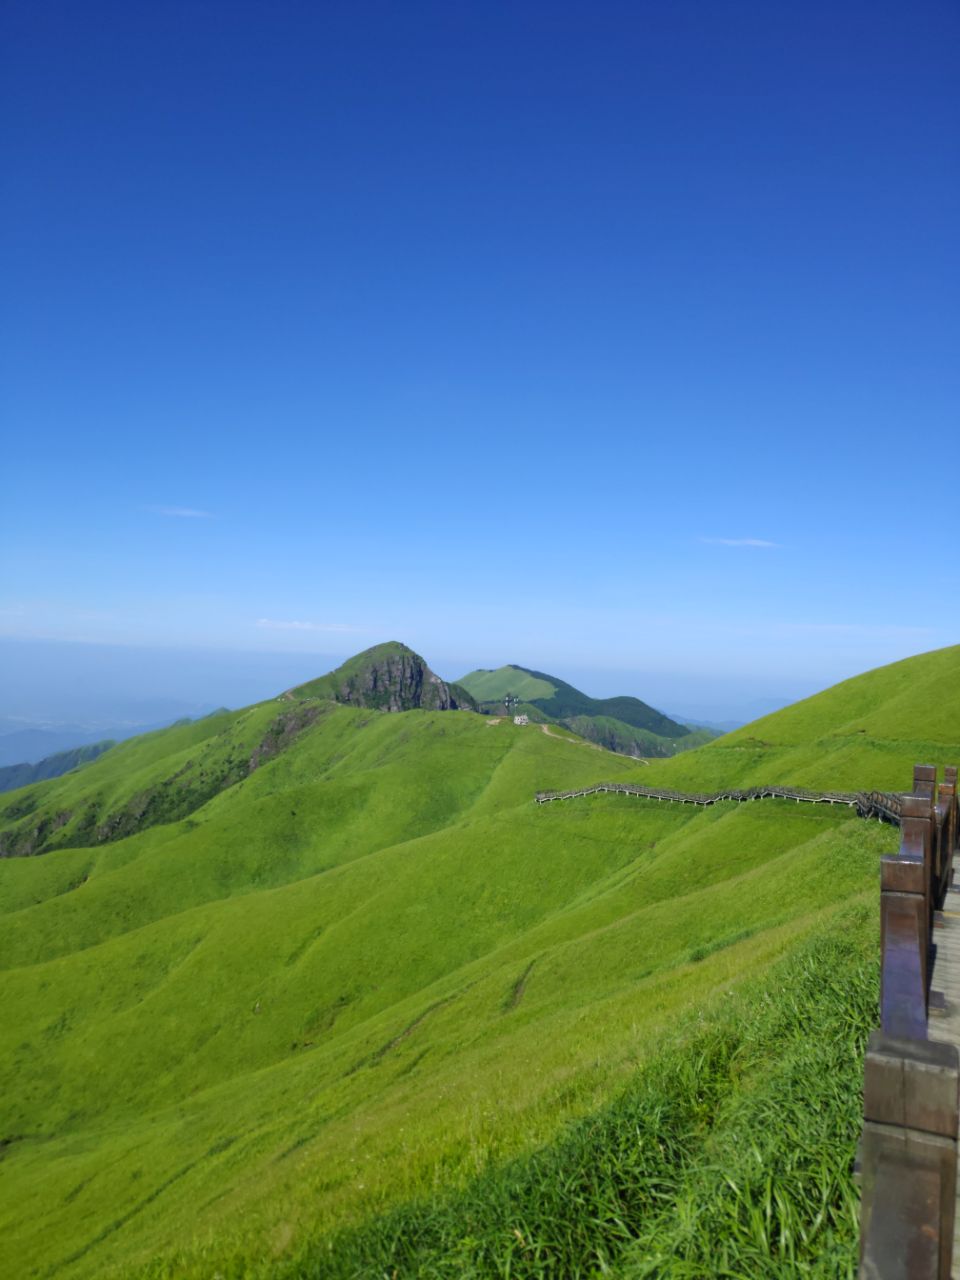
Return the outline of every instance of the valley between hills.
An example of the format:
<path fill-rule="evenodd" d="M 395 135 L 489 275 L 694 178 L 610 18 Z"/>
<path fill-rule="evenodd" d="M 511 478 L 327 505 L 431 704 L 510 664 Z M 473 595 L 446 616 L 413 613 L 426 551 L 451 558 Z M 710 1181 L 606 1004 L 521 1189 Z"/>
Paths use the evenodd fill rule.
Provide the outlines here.
<path fill-rule="evenodd" d="M 897 846 L 893 830 L 843 812 L 774 801 L 697 810 L 604 794 L 541 808 L 534 794 L 617 780 L 698 792 L 765 784 L 844 790 L 906 789 L 915 760 L 960 761 L 960 646 L 871 671 L 716 740 L 640 761 L 576 734 L 577 718 L 598 717 L 674 745 L 694 731 L 676 722 L 637 724 L 633 698 L 601 711 L 544 674 L 511 667 L 446 683 L 407 647 L 391 643 L 359 655 L 335 672 L 261 703 L 124 741 L 73 771 L 0 795 L 0 1274 L 21 1277 L 265 1277 L 849 1275 L 856 1260 L 856 1199 L 850 1171 L 858 1127 L 863 1042 L 877 1015 L 877 859 Z M 552 731 L 512 723 L 517 705 Z"/>

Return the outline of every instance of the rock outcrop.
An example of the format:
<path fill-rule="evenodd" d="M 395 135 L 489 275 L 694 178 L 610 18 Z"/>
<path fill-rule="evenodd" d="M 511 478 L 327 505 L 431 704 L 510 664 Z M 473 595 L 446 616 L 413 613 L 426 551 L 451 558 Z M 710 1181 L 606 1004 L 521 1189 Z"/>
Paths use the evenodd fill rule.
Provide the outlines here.
<path fill-rule="evenodd" d="M 394 712 L 420 708 L 436 710 L 456 709 L 458 705 L 447 684 L 429 669 L 422 658 L 411 652 L 386 655 L 347 677 L 336 690 L 337 701 Z"/>
<path fill-rule="evenodd" d="M 397 642 L 388 642 L 362 652 L 327 675 L 291 691 L 293 697 L 328 697 L 342 703 L 388 712 L 399 712 L 417 709 L 434 710 L 476 709 L 475 699 L 460 686 L 446 683 L 430 669 L 422 657 L 406 646 Z"/>

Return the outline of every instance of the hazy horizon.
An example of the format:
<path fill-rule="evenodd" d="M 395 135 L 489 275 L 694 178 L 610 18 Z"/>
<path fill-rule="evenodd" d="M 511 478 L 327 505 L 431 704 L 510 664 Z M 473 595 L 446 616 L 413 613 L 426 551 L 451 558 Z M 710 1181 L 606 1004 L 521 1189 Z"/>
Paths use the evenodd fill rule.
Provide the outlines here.
<path fill-rule="evenodd" d="M 322 654 L 310 651 L 253 651 L 0 639 L 0 735 L 21 728 L 73 728 L 90 732 L 143 728 L 186 716 L 202 715 L 221 706 L 235 708 L 263 700 L 336 667 L 354 651 Z M 721 678 L 662 669 L 592 667 L 584 664 L 543 663 L 533 654 L 489 658 L 472 654 L 453 656 L 427 652 L 422 655 L 444 679 L 454 680 L 479 667 L 496 667 L 511 662 L 555 675 L 592 696 L 632 695 L 671 715 L 693 720 L 744 723 L 861 672 L 838 661 L 832 678 L 821 683 L 795 676 L 770 683 L 752 681 L 739 672 Z"/>

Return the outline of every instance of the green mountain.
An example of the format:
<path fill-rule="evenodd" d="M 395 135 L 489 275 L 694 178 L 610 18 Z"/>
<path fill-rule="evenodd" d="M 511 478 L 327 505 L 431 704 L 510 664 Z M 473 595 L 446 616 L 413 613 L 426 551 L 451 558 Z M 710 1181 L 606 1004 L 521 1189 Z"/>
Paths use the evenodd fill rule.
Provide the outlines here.
<path fill-rule="evenodd" d="M 478 702 L 491 704 L 502 703 L 505 697 L 512 697 L 524 702 L 534 702 L 537 698 L 548 699 L 553 697 L 558 686 L 550 677 L 537 675 L 517 666 L 508 665 L 495 670 L 476 670 L 461 678 L 459 683 L 471 692 Z"/>
<path fill-rule="evenodd" d="M 59 776 L 83 764 L 95 759 L 106 750 L 115 744 L 113 740 L 105 740 L 100 742 L 55 753 L 34 764 L 24 763 L 0 767 L 0 793 L 26 786 L 33 782 L 45 780 Z"/>
<path fill-rule="evenodd" d="M 509 664 L 496 670 L 477 670 L 461 678 L 459 684 L 474 697 L 483 710 L 496 713 L 509 711 L 525 712 L 534 720 L 565 725 L 581 736 L 611 750 L 635 756 L 664 757 L 701 745 L 718 735 L 706 729 L 693 730 L 688 726 L 672 720 L 636 698 L 627 696 L 595 700 L 554 676 Z"/>
<path fill-rule="evenodd" d="M 541 733 L 465 711 L 385 709 L 415 697 L 453 702 L 398 645 L 273 700 L 121 743 L 81 770 L 0 796 L 0 1002 L 0 1233 L 4 1274 L 26 1277 L 244 1277 L 538 1274 L 589 1274 L 639 1275 L 648 1263 L 629 1254 L 642 1204 L 624 1190 L 617 1150 L 657 1162 L 637 1171 L 669 1222 L 698 1222 L 692 1181 L 746 1153 L 739 1198 L 723 1183 L 714 1202 L 754 1232 L 771 1178 L 799 1215 L 804 1250 L 825 1248 L 841 1269 L 852 1248 L 849 1169 L 861 1071 L 856 1049 L 843 1049 L 854 1015 L 845 1005 L 827 1020 L 826 994 L 860 991 L 863 956 L 876 955 L 876 858 L 896 845 L 892 829 L 839 812 L 777 801 L 700 810 L 608 795 L 537 807 L 535 791 L 657 776 L 737 783 L 766 767 L 804 785 L 905 787 L 914 758 L 957 758 L 960 648 L 874 672 L 699 750 L 645 766 L 556 731 Z M 746 1141 L 749 1106 L 767 1118 L 759 1146 Z M 799 1034 L 769 1022 L 784 993 Z M 806 1081 L 830 1081 L 830 1094 L 805 1096 Z M 778 1160 L 806 1164 L 779 1183 Z M 762 1273 L 734 1258 L 731 1274 Z M 687 1248 L 663 1235 L 669 1258 Z M 834 1170 L 820 1192 L 815 1168 Z"/>
<path fill-rule="evenodd" d="M 242 782 L 272 757 L 283 751 L 337 703 L 384 712 L 418 709 L 451 710 L 475 705 L 469 694 L 440 680 L 413 651 L 395 641 L 364 651 L 324 677 L 294 689 L 238 720 L 236 714 L 221 710 L 194 722 L 184 720 L 166 730 L 122 743 L 111 768 L 97 772 L 98 787 L 75 789 L 70 783 L 52 793 L 47 806 L 38 807 L 34 790 L 21 793 L 17 800 L 0 808 L 0 857 L 32 855 L 53 849 L 97 845 L 188 816 L 214 796 Z M 178 769 L 157 776 L 157 754 L 181 748 L 186 756 Z"/>

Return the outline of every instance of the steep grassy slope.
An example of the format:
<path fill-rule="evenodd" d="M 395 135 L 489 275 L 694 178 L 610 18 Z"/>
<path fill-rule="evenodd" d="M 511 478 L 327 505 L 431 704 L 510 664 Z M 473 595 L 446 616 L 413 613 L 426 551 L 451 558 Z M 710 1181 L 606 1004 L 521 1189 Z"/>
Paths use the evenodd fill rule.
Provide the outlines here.
<path fill-rule="evenodd" d="M 855 1274 L 860 1204 L 849 1174 L 861 1128 L 863 1055 L 877 1005 L 876 920 L 872 910 L 843 911 L 741 992 L 727 988 L 685 1017 L 654 1058 L 644 1063 L 614 1101 L 570 1127 L 541 1149 L 478 1174 L 464 1188 L 441 1188 L 338 1235 L 330 1250 L 306 1247 L 291 1265 L 273 1269 L 270 1280 L 353 1280 L 359 1276 L 427 1276 L 452 1280 L 616 1276 L 623 1280 L 691 1280 L 692 1276 L 849 1278 Z"/>
<path fill-rule="evenodd" d="M 876 788 L 903 789 L 916 761 L 960 762 L 960 646 L 954 646 L 907 659 L 860 675 L 722 737 L 700 751 L 668 761 L 654 761 L 647 770 L 648 784 L 707 790 L 717 787 L 775 783 L 854 790 Z"/>
<path fill-rule="evenodd" d="M 463 713 L 417 711 L 393 715 L 308 700 L 297 707 L 317 711 L 293 732 L 270 730 L 290 704 L 274 702 L 124 744 L 78 773 L 9 796 L 5 820 L 38 825 L 60 813 L 130 814 L 133 797 L 162 794 L 173 821 L 148 821 L 126 837 L 108 823 L 65 822 L 52 838 L 93 832 L 88 844 L 0 862 L 0 978 L 5 1014 L 0 1031 L 0 1247 L 6 1272 L 23 1276 L 137 1274 L 147 1260 L 183 1247 L 188 1259 L 171 1267 L 207 1276 L 236 1258 L 269 1260 L 440 1180 L 457 1184 L 485 1165 L 551 1136 L 565 1117 L 581 1115 L 616 1089 L 679 1012 L 783 952 L 825 912 L 869 889 L 885 829 L 790 805 L 696 812 L 611 797 L 540 809 L 531 803 L 533 791 L 616 777 L 646 780 L 649 769 L 580 744 Z"/>
<path fill-rule="evenodd" d="M 0 818 L 8 843 L 32 838 L 38 854 L 0 862 L 0 1273 L 21 1276 L 179 1275 L 272 1276 L 298 1256 L 319 1277 L 350 1254 L 343 1228 L 380 1233 L 364 1223 L 394 1205 L 472 1186 L 514 1158 L 503 1212 L 539 1143 L 561 1152 L 563 1124 L 609 1103 L 684 1020 L 720 1006 L 747 976 L 761 982 L 769 966 L 854 903 L 864 904 L 863 945 L 876 936 L 876 857 L 896 843 L 890 828 L 783 802 L 697 811 L 610 794 L 538 808 L 532 793 L 616 778 L 698 788 L 768 780 L 832 786 L 905 786 L 914 759 L 960 757 L 960 650 L 952 648 L 859 678 L 686 756 L 645 766 L 571 740 L 457 711 L 386 714 L 300 694 L 123 744 L 77 773 L 4 796 Z M 463 1274 L 476 1232 L 451 1210 L 464 1256 L 424 1274 Z M 623 1274 L 646 1274 L 645 1254 L 626 1251 Z M 401 1211 L 415 1241 L 429 1212 Z M 510 1274 L 539 1274 L 521 1248 Z M 831 1149 L 831 1178 L 844 1180 L 845 1158 Z M 739 1114 L 737 1070 L 729 1080 L 731 1115 Z M 709 1176 L 708 1163 L 690 1168 L 690 1189 Z M 765 1179 L 780 1156 L 761 1157 Z M 347 1252 L 325 1253 L 335 1235 Z"/>
<path fill-rule="evenodd" d="M 293 707 L 269 701 L 238 713 L 225 712 L 183 725 L 174 726 L 121 743 L 84 771 L 13 792 L 0 799 L 0 856 L 40 853 L 52 849 L 96 845 L 187 815 L 210 798 L 248 776 L 330 706 L 322 703 Z"/>

